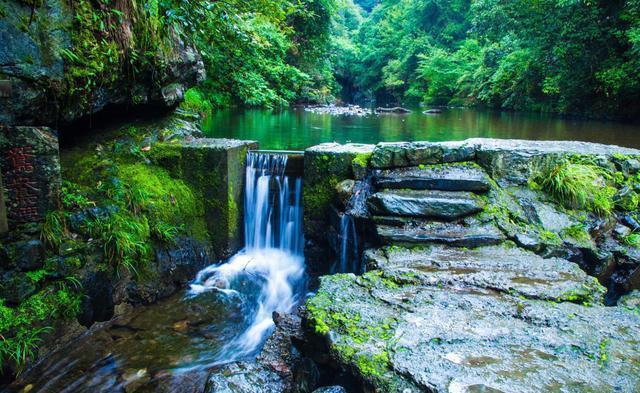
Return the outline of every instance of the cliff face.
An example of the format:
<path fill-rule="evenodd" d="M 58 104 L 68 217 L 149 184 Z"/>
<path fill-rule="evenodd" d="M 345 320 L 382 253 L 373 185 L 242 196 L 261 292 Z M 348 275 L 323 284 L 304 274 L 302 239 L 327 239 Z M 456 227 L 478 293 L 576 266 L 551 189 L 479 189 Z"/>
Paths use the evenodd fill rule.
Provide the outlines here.
<path fill-rule="evenodd" d="M 83 116 L 98 112 L 110 105 L 119 105 L 127 107 L 150 104 L 169 107 L 181 101 L 185 89 L 204 78 L 204 67 L 200 56 L 194 48 L 183 41 L 175 29 L 164 25 L 156 3 L 133 0 L 118 0 L 110 2 L 87 0 L 72 1 L 58 0 L 0 0 L 0 104 L 0 124 L 15 125 L 54 125 L 71 122 Z"/>

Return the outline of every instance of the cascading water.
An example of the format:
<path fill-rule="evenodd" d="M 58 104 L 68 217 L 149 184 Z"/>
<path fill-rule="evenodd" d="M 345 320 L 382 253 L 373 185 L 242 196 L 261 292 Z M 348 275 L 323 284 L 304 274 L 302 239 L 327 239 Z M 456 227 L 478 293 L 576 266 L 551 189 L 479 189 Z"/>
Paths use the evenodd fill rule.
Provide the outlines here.
<path fill-rule="evenodd" d="M 225 363 L 255 354 L 274 325 L 271 314 L 275 311 L 290 312 L 303 293 L 305 272 L 304 268 L 301 194 L 302 188 L 301 178 L 290 179 L 285 174 L 287 155 L 250 152 L 247 157 L 245 202 L 245 248 L 222 265 L 210 266 L 199 272 L 187 295 L 196 296 L 209 291 L 218 291 L 223 295 L 242 303 L 246 324 L 244 330 L 222 348 L 214 363 Z"/>
<path fill-rule="evenodd" d="M 339 238 L 340 244 L 339 259 L 332 269 L 335 272 L 346 273 L 344 272 L 363 273 L 363 267 L 360 260 L 359 243 L 358 235 L 356 225 L 356 218 L 361 217 L 366 217 L 368 213 L 366 205 L 366 201 L 370 194 L 371 190 L 371 182 L 369 178 L 355 183 L 352 194 L 345 207 L 345 211 L 340 217 L 340 227 Z"/>

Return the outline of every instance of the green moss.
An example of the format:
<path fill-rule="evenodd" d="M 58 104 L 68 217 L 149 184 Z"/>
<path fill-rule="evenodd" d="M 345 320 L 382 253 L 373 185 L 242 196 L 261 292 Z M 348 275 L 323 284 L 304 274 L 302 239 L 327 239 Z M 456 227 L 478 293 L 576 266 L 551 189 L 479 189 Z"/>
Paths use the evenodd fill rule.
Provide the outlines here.
<path fill-rule="evenodd" d="M 234 237 L 238 228 L 240 217 L 240 212 L 235 198 L 233 189 L 233 185 L 230 180 L 228 183 L 228 219 L 229 223 L 228 227 L 229 233 L 228 232 L 229 237 Z"/>
<path fill-rule="evenodd" d="M 558 301 L 563 301 L 581 304 L 585 306 L 589 306 L 593 304 L 596 298 L 606 293 L 606 289 L 599 284 L 595 277 L 589 285 L 584 284 L 579 288 L 573 289 L 562 294 L 558 297 Z"/>
<path fill-rule="evenodd" d="M 393 338 L 395 325 L 398 321 L 394 319 L 382 320 L 373 325 L 368 325 L 357 311 L 337 311 L 334 307 L 333 295 L 321 290 L 313 297 L 307 301 L 307 316 L 313 330 L 319 335 L 326 336 L 334 332 L 338 334 L 338 339 L 332 342 L 331 347 L 334 352 L 344 363 L 349 364 L 356 368 L 360 374 L 366 377 L 375 379 L 384 387 L 390 382 L 381 377 L 390 370 L 390 356 L 387 348 Z M 379 272 L 366 274 L 368 283 L 384 281 L 389 288 L 398 288 L 397 284 L 390 279 L 381 276 Z M 353 279 L 346 275 L 336 275 L 322 279 L 337 281 Z"/>
<path fill-rule="evenodd" d="M 562 240 L 558 234 L 556 233 L 539 228 L 538 233 L 540 238 L 544 243 L 554 245 L 562 245 Z"/>
<path fill-rule="evenodd" d="M 579 224 L 575 225 L 565 228 L 561 233 L 562 237 L 568 237 L 573 239 L 579 243 L 587 245 L 591 243 L 592 241 L 591 235 L 589 233 L 586 229 L 584 225 Z"/>
<path fill-rule="evenodd" d="M 369 164 L 369 162 L 373 154 L 374 153 L 370 152 L 368 153 L 362 153 L 358 154 L 353 158 L 352 163 L 353 165 L 358 166 L 362 168 L 367 168 Z"/>
<path fill-rule="evenodd" d="M 152 225 L 157 222 L 177 227 L 183 226 L 188 234 L 201 241 L 206 240 L 208 236 L 204 219 L 204 208 L 202 203 L 190 187 L 181 180 L 172 178 L 167 171 L 156 166 L 144 164 L 119 165 L 117 173 L 119 177 L 125 180 L 127 185 L 133 190 L 143 191 L 146 197 L 143 206 L 144 211 L 148 216 Z"/>
<path fill-rule="evenodd" d="M 318 219 L 324 218 L 328 207 L 333 201 L 335 197 L 335 189 L 340 180 L 339 176 L 333 175 L 329 175 L 315 184 L 311 185 L 306 185 L 303 190 L 303 201 L 305 208 L 305 218 Z"/>
<path fill-rule="evenodd" d="M 180 145 L 168 143 L 159 143 L 152 146 L 151 150 L 147 154 L 147 158 L 153 163 L 162 167 L 169 172 L 170 175 L 175 178 L 181 178 L 183 173 L 182 164 L 182 148 Z"/>
<path fill-rule="evenodd" d="M 640 196 L 634 191 L 628 191 L 626 194 L 616 197 L 615 206 L 620 210 L 629 212 L 637 210 L 640 202 Z"/>

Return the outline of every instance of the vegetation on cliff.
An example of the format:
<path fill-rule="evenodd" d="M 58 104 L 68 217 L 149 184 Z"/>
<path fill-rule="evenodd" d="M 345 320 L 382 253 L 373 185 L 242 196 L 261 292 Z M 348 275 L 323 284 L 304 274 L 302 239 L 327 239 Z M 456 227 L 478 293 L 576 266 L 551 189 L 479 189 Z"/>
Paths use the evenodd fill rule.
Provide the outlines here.
<path fill-rule="evenodd" d="M 270 107 L 285 106 L 294 101 L 303 100 L 324 102 L 330 99 L 334 83 L 328 64 L 323 58 L 328 42 L 332 17 L 335 7 L 335 0 L 305 0 L 301 1 L 281 0 L 206 2 L 194 2 L 182 0 L 166 1 L 166 23 L 183 25 L 183 33 L 193 40 L 203 56 L 208 76 L 207 80 L 199 87 L 209 105 L 220 107 L 236 104 Z"/>

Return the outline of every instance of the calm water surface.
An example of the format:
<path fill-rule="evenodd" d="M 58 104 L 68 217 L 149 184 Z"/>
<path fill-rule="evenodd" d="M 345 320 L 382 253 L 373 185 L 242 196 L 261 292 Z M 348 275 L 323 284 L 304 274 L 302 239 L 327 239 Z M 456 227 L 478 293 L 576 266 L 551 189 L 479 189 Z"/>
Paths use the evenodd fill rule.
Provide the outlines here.
<path fill-rule="evenodd" d="M 299 109 L 276 111 L 256 109 L 218 111 L 205 121 L 204 127 L 208 136 L 258 140 L 262 149 L 289 149 L 300 150 L 324 142 L 376 143 L 383 141 L 436 141 L 459 140 L 475 137 L 545 140 L 572 140 L 596 142 L 640 148 L 640 124 L 631 124 L 601 121 L 564 119 L 556 116 L 536 114 L 487 111 L 472 109 L 448 109 L 438 115 L 427 115 L 418 110 L 406 115 L 391 114 L 360 116 L 336 116 L 325 114 L 316 114 Z"/>

